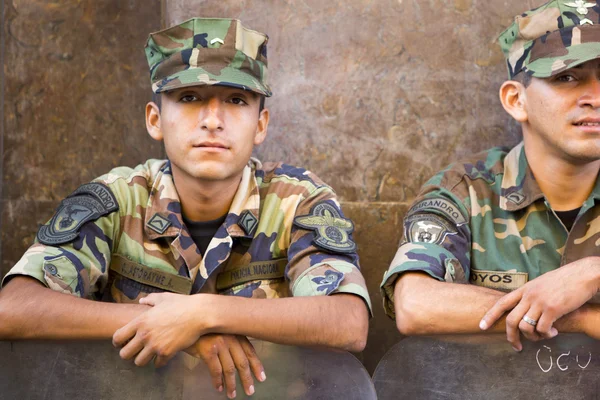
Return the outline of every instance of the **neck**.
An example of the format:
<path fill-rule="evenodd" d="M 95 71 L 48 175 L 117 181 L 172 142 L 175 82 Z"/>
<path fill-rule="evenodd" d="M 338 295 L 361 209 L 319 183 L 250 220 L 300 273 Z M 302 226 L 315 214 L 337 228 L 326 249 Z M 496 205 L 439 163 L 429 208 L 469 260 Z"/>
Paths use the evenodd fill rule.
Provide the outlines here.
<path fill-rule="evenodd" d="M 552 150 L 537 148 L 525 139 L 525 151 L 528 163 L 541 190 L 554 211 L 566 211 L 580 208 L 594 189 L 600 166 L 600 160 L 584 163 L 575 163 L 562 157 L 557 156 Z"/>
<path fill-rule="evenodd" d="M 233 201 L 241 180 L 241 175 L 226 181 L 207 181 L 192 177 L 180 172 L 174 168 L 172 169 L 175 186 L 179 196 L 183 214 L 189 220 L 198 222 L 211 221 L 219 218 L 227 214 Z"/>

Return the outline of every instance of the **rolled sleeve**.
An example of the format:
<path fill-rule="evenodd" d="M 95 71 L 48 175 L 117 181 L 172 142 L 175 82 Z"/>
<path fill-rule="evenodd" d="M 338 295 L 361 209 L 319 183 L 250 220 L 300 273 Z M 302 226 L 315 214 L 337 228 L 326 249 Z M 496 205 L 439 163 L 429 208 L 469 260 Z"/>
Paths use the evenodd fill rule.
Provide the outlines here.
<path fill-rule="evenodd" d="M 15 276 L 27 276 L 37 280 L 52 290 L 84 298 L 94 298 L 104 290 L 108 280 L 108 267 L 112 250 L 113 236 L 115 221 L 118 221 L 118 212 L 111 215 L 102 217 L 95 221 L 87 223 L 81 227 L 78 237 L 71 242 L 58 246 L 51 246 L 38 243 L 33 244 L 3 279 L 2 286 Z"/>
<path fill-rule="evenodd" d="M 317 228 L 313 229 L 302 227 L 295 223 L 292 228 L 286 273 L 289 280 L 293 296 L 318 296 L 345 293 L 353 294 L 361 297 L 372 315 L 371 303 L 364 278 L 360 270 L 359 261 L 352 235 L 352 229 L 337 227 L 345 224 L 340 220 L 347 221 L 333 192 L 327 187 L 322 187 L 312 195 L 300 203 L 296 212 L 297 217 L 309 216 L 315 214 L 315 205 L 324 204 L 332 212 L 323 229 L 328 229 L 332 237 L 336 237 L 337 242 L 329 245 L 323 240 L 323 236 Z M 336 221 L 341 223 L 336 226 Z"/>
<path fill-rule="evenodd" d="M 395 320 L 394 287 L 397 280 L 402 273 L 411 271 L 422 272 L 441 282 L 460 283 L 468 283 L 470 262 L 471 236 L 467 217 L 468 213 L 464 205 L 454 196 L 443 190 L 434 190 L 418 197 L 404 219 L 404 231 L 401 243 L 389 268 L 385 273 L 380 287 L 385 311 L 388 316 Z"/>

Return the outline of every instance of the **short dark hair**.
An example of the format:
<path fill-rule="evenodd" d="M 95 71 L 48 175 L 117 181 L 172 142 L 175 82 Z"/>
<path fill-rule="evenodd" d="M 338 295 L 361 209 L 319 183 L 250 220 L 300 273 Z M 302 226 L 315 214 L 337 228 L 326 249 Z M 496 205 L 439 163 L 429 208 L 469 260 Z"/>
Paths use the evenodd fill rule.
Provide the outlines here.
<path fill-rule="evenodd" d="M 522 84 L 526 88 L 529 86 L 532 80 L 532 76 L 525 71 L 521 71 L 511 79 Z"/>
<path fill-rule="evenodd" d="M 161 106 L 161 93 L 154 93 L 153 91 L 152 96 L 152 102 L 154 102 L 158 107 L 160 112 Z M 262 95 L 258 95 L 260 96 L 259 111 L 259 116 L 265 107 L 265 104 L 266 96 Z"/>

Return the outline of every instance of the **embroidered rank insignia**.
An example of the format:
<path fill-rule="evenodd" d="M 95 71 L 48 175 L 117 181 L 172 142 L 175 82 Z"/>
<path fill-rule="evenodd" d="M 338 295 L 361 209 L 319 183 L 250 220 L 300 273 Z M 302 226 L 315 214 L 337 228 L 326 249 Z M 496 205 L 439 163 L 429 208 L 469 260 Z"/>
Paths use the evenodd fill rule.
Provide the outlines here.
<path fill-rule="evenodd" d="M 339 253 L 350 253 L 356 251 L 356 244 L 350 239 L 349 234 L 353 232 L 354 227 L 352 221 L 341 217 L 339 210 L 335 207 L 327 203 L 323 202 L 316 205 L 312 208 L 309 215 L 296 217 L 293 222 L 299 227 L 306 229 L 315 231 L 315 237 L 313 240 L 314 244 L 326 250 Z"/>
<path fill-rule="evenodd" d="M 525 197 L 523 194 L 516 192 L 515 192 L 508 194 L 506 197 L 507 199 L 517 205 L 521 204 L 525 199 Z"/>
<path fill-rule="evenodd" d="M 456 230 L 445 219 L 434 214 L 413 214 L 406 218 L 405 223 L 405 240 L 412 243 L 419 243 L 441 244 L 448 234 L 456 234 Z"/>
<path fill-rule="evenodd" d="M 152 218 L 148 221 L 147 226 L 151 229 L 160 234 L 163 234 L 168 228 L 171 224 L 171 222 L 157 213 L 155 214 L 154 214 Z"/>
<path fill-rule="evenodd" d="M 97 219 L 102 216 L 109 214 L 119 209 L 116 199 L 109 187 L 101 183 L 93 182 L 81 186 L 74 192 L 62 201 L 57 211 L 48 224 L 41 227 L 37 235 L 39 242 L 48 245 L 57 245 L 70 242 L 77 238 L 81 227 L 86 223 Z"/>
<path fill-rule="evenodd" d="M 254 236 L 258 224 L 258 220 L 250 210 L 244 210 L 241 214 L 237 223 L 244 231 L 248 236 Z"/>

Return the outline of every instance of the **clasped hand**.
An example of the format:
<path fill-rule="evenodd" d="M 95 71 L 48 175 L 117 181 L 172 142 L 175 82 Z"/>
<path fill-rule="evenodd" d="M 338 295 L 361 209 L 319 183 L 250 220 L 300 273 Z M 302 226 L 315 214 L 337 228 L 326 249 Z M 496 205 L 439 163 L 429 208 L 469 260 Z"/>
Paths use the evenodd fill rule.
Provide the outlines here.
<path fill-rule="evenodd" d="M 506 313 L 506 325 L 507 339 L 516 351 L 522 350 L 519 332 L 523 333 L 526 338 L 533 341 L 552 338 L 558 334 L 558 330 L 553 326 L 558 319 L 578 309 L 595 295 L 598 290 L 598 279 L 600 264 L 597 257 L 589 257 L 574 262 L 544 274 L 498 300 L 484 316 L 480 323 L 480 328 L 484 330 L 488 329 Z M 523 320 L 525 316 L 538 323 L 533 325 Z"/>
<path fill-rule="evenodd" d="M 246 394 L 252 395 L 254 391 L 252 373 L 260 382 L 266 379 L 262 364 L 258 358 L 254 348 L 245 336 L 217 334 L 209 334 L 202 317 L 202 308 L 210 306 L 206 303 L 199 307 L 202 295 L 187 296 L 169 293 L 151 294 L 139 301 L 143 304 L 153 307 L 116 331 L 113 337 L 113 346 L 122 348 L 119 353 L 124 360 L 134 359 L 134 363 L 139 366 L 143 366 L 154 360 L 155 367 L 162 367 L 180 351 L 184 350 L 193 356 L 201 358 L 208 366 L 214 387 L 221 392 L 225 384 L 228 397 L 233 399 L 236 395 L 235 373 L 237 369 Z"/>

